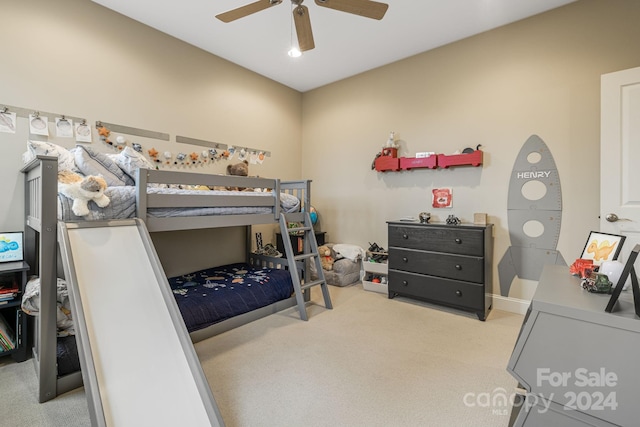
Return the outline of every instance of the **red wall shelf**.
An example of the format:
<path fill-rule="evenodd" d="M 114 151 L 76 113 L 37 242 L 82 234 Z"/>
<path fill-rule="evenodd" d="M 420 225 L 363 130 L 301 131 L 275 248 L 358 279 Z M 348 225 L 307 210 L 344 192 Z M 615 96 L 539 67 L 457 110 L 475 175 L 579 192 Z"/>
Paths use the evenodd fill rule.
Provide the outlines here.
<path fill-rule="evenodd" d="M 480 150 L 475 150 L 471 153 L 457 154 L 453 155 L 435 154 L 428 157 L 403 157 L 397 158 L 397 148 L 384 148 L 380 156 L 375 159 L 374 165 L 376 171 L 381 172 L 407 170 L 422 168 L 436 169 L 438 167 L 445 169 L 454 166 L 472 166 L 477 167 L 483 164 L 483 152 Z"/>
<path fill-rule="evenodd" d="M 416 168 L 424 168 L 435 169 L 437 166 L 437 155 L 431 155 L 433 156 L 419 158 L 401 157 L 400 160 L 400 168 L 404 170 L 410 170 Z"/>
<path fill-rule="evenodd" d="M 470 153 L 452 155 L 448 155 L 438 154 L 437 159 L 438 166 L 442 168 L 447 168 L 451 166 L 457 166 L 470 165 L 476 167 L 482 165 L 483 161 L 483 152 L 480 150 L 475 150 L 474 152 Z"/>

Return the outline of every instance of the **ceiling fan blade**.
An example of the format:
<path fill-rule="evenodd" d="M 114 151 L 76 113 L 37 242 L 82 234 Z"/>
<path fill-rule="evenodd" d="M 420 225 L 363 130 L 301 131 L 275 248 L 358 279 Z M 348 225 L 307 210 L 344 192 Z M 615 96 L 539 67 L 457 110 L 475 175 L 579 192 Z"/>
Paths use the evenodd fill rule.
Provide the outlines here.
<path fill-rule="evenodd" d="M 313 49 L 315 47 L 314 42 L 308 9 L 306 6 L 298 5 L 293 12 L 299 48 L 301 52 Z"/>
<path fill-rule="evenodd" d="M 369 18 L 380 20 L 383 18 L 388 8 L 388 4 L 369 0 L 315 0 L 315 3 L 320 6 Z"/>
<path fill-rule="evenodd" d="M 235 9 L 216 15 L 216 18 L 226 23 L 228 23 L 268 8 L 272 6 L 280 4 L 283 0 L 260 0 Z"/>

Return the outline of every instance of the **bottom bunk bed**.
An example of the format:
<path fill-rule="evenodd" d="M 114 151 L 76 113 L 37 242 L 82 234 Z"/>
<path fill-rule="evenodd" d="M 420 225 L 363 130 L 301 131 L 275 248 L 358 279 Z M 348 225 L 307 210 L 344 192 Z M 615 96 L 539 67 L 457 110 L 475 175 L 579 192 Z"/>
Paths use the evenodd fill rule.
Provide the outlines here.
<path fill-rule="evenodd" d="M 294 196 L 300 201 L 298 209 L 310 206 L 310 181 L 281 182 L 277 180 L 237 177 L 204 175 L 200 174 L 156 171 L 148 171 L 139 177 L 136 187 L 137 216 L 144 220 L 150 233 L 177 230 L 225 227 L 243 227 L 247 229 L 244 245 L 250 254 L 250 227 L 254 224 L 277 224 L 282 207 L 280 206 L 281 192 Z M 56 280 L 62 270 L 59 258 L 57 236 L 60 201 L 57 185 L 57 161 L 56 157 L 40 156 L 23 167 L 22 171 L 25 175 L 25 254 L 33 271 L 29 273 L 41 278 L 40 311 L 34 322 L 33 360 L 38 378 L 38 398 L 41 403 L 83 385 L 80 370 L 73 370 L 79 365 L 74 337 L 59 337 L 56 325 L 57 311 Z M 157 182 L 177 183 L 184 179 L 189 184 L 196 184 L 201 179 L 210 185 L 275 188 L 271 196 L 262 197 L 200 194 L 183 198 L 153 194 L 144 190 Z M 245 304 L 251 309 L 236 316 L 202 322 L 201 328 L 192 328 L 191 337 L 193 341 L 198 341 L 276 312 L 296 305 L 296 298 L 292 290 L 286 297 L 286 292 L 280 295 L 283 299 L 267 302 L 262 306 Z M 267 208 L 270 213 L 241 213 L 208 218 L 203 216 L 168 218 L 156 218 L 147 212 L 148 208 L 182 206 L 193 207 L 217 205 L 236 206 L 235 200 L 239 200 L 247 206 Z M 248 264 L 247 269 L 263 267 L 275 270 L 288 269 L 287 259 L 268 257 L 264 255 L 248 254 L 246 260 Z M 302 262 L 297 269 L 299 277 L 304 277 Z M 176 284 L 178 295 L 184 291 L 184 285 Z M 309 300 L 309 294 L 305 290 L 305 300 Z"/>
<path fill-rule="evenodd" d="M 293 283 L 286 262 L 275 264 L 273 268 L 245 263 L 236 263 L 202 270 L 170 278 L 168 280 L 186 327 L 194 342 L 210 337 L 229 327 L 229 324 L 218 325 L 221 323 L 247 313 L 259 314 L 254 311 L 267 307 L 267 313 L 279 306 L 271 306 L 285 300 L 280 306 L 288 307 L 294 292 Z"/>
<path fill-rule="evenodd" d="M 191 338 L 194 343 L 214 336 L 296 305 L 293 283 L 286 259 L 269 257 L 264 255 L 251 254 L 247 263 L 235 263 L 201 270 L 168 279 L 179 309 Z M 76 340 L 73 328 L 66 328 L 73 315 L 66 307 L 68 303 L 66 282 L 59 280 L 59 295 L 65 294 L 64 299 L 58 298 L 57 304 L 58 308 L 57 337 L 55 342 L 56 386 L 55 390 L 57 395 L 81 386 L 80 365 Z M 32 279 L 30 283 L 31 291 L 23 301 L 23 311 L 35 316 L 39 316 L 39 293 L 36 287 L 40 280 Z M 38 362 L 39 351 L 34 347 L 34 357 Z M 46 395 L 45 401 L 56 396 Z M 310 299 L 307 292 L 305 299 Z"/>

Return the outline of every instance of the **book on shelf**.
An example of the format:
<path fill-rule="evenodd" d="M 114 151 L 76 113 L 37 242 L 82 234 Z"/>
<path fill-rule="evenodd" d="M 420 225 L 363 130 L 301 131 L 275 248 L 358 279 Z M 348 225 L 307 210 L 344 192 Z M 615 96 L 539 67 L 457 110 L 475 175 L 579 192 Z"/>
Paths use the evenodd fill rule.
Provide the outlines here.
<path fill-rule="evenodd" d="M 0 346 L 4 352 L 5 351 L 11 350 L 15 348 L 15 336 L 12 329 L 5 319 L 1 314 L 0 316 Z"/>
<path fill-rule="evenodd" d="M 9 293 L 5 294 L 0 294 L 0 304 L 2 303 L 6 303 L 16 298 L 18 294 L 16 293 Z"/>
<path fill-rule="evenodd" d="M 2 334 L 0 334 L 0 352 L 9 351 L 13 349 L 14 349 L 14 347 L 12 343 L 2 336 Z"/>
<path fill-rule="evenodd" d="M 17 284 L 13 279 L 9 282 L 5 281 L 0 281 L 0 301 L 2 301 L 15 298 L 19 292 L 19 288 Z"/>
<path fill-rule="evenodd" d="M 9 286 L 0 286 L 0 302 L 14 299 L 18 294 L 19 292 L 19 288 L 14 284 L 13 284 Z"/>

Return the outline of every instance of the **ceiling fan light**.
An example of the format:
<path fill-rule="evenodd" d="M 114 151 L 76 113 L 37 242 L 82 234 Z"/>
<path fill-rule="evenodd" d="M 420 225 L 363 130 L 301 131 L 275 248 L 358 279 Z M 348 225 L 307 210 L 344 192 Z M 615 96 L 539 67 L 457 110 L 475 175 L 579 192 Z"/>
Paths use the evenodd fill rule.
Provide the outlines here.
<path fill-rule="evenodd" d="M 288 55 L 293 58 L 301 57 L 302 53 L 297 47 L 294 46 L 288 51 Z"/>

